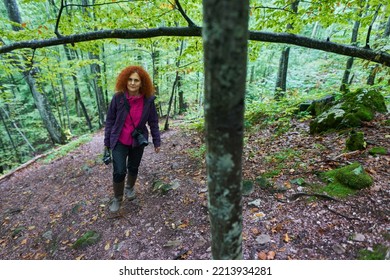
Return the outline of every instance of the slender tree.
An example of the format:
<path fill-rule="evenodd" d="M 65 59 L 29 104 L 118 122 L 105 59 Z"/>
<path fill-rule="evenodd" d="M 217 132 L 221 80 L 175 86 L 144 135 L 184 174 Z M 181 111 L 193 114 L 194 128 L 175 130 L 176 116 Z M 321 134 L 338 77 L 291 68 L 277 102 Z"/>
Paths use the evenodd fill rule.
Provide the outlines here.
<path fill-rule="evenodd" d="M 351 83 L 350 79 L 350 75 L 352 68 L 354 60 L 354 56 L 353 58 L 352 56 L 348 58 L 346 65 L 346 69 L 345 69 L 340 88 L 340 92 L 344 92 L 348 91 L 349 84 Z M 352 47 L 357 45 L 358 33 L 360 25 L 360 19 L 354 22 L 354 25 L 352 31 L 351 43 Z M 361 17 L 362 13 L 360 10 L 359 14 L 359 18 Z M 362 0 L 361 3 L 363 2 Z"/>
<path fill-rule="evenodd" d="M 284 48 L 280 57 L 277 78 L 275 88 L 275 99 L 278 100 L 283 96 L 286 90 L 287 86 L 287 79 L 288 65 L 290 50 L 290 46 L 288 46 Z M 295 15 L 298 11 L 299 0 L 298 0 L 291 2 L 291 10 Z M 293 28 L 293 24 L 289 23 L 287 25 L 287 32 Z"/>
<path fill-rule="evenodd" d="M 207 167 L 209 198 L 209 212 L 211 224 L 212 246 L 212 255 L 214 259 L 242 259 L 242 194 L 241 190 L 243 134 L 243 123 L 247 54 L 249 0 L 220 1 L 216 0 L 203 0 L 204 24 L 203 30 L 205 79 L 205 120 L 207 155 Z"/>

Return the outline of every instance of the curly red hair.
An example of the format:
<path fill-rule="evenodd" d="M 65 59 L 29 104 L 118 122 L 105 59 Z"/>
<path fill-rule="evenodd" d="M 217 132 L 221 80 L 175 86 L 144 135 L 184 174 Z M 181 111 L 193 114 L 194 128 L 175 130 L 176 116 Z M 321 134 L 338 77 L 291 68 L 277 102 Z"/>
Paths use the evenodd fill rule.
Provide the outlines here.
<path fill-rule="evenodd" d="M 141 80 L 141 84 L 140 93 L 141 94 L 148 98 L 154 95 L 155 90 L 151 79 L 148 73 L 140 66 L 128 66 L 121 71 L 117 78 L 116 84 L 115 87 L 117 94 L 123 93 L 127 91 L 127 85 L 128 79 L 131 74 L 136 73 L 140 76 Z"/>

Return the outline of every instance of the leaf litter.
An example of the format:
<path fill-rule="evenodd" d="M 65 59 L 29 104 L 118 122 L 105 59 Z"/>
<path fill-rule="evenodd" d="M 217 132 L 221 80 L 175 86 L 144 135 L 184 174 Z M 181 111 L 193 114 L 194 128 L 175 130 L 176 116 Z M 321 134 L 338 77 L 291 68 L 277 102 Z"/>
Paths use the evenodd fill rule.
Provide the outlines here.
<path fill-rule="evenodd" d="M 144 259 L 211 259 L 210 227 L 207 206 L 207 179 L 204 160 L 190 156 L 189 149 L 201 149 L 202 135 L 180 130 L 178 126 L 171 124 L 171 130 L 162 133 L 162 148 L 160 154 L 155 154 L 151 145 L 147 146 L 140 168 L 139 179 L 136 185 L 137 199 L 133 201 L 125 201 L 121 210 L 117 215 L 109 214 L 108 205 L 112 192 L 111 185 L 112 167 L 101 163 L 103 139 L 103 130 L 94 134 L 92 140 L 63 157 L 48 163 L 37 161 L 1 181 L 0 214 L 0 259 Z M 249 136 L 243 152 L 243 179 L 251 182 L 243 197 L 243 259 L 271 260 L 284 259 L 332 259 L 336 260 L 357 259 L 361 250 L 371 250 L 379 245 L 390 248 L 390 188 L 390 154 L 372 157 L 367 151 L 370 146 L 382 146 L 390 150 L 388 127 L 377 124 L 389 115 L 378 118 L 362 128 L 369 144 L 366 151 L 348 154 L 344 152 L 346 134 L 334 133 L 317 136 L 308 135 L 308 122 L 291 121 L 291 130 L 275 137 L 275 126 L 262 129 Z M 310 187 L 321 185 L 317 174 L 348 164 L 357 160 L 374 179 L 374 185 L 346 198 L 330 200 L 320 196 L 312 196 Z M 75 245 L 83 236 L 88 240 L 94 236 L 92 243 L 79 247 Z M 156 184 L 165 188 L 155 189 Z M 264 179 L 272 171 L 272 175 Z"/>

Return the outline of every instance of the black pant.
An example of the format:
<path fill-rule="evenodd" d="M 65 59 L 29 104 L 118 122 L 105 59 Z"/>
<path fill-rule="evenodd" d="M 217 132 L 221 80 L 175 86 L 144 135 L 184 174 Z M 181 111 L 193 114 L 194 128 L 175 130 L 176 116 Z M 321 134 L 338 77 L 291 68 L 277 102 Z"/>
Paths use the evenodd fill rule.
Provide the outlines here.
<path fill-rule="evenodd" d="M 126 174 L 126 168 L 130 176 L 137 176 L 138 172 L 139 165 L 140 165 L 144 150 L 144 146 L 132 148 L 134 147 L 124 145 L 118 142 L 118 143 L 115 147 L 112 152 L 113 164 L 113 180 L 116 184 L 125 180 Z M 125 163 L 127 159 L 127 164 Z"/>

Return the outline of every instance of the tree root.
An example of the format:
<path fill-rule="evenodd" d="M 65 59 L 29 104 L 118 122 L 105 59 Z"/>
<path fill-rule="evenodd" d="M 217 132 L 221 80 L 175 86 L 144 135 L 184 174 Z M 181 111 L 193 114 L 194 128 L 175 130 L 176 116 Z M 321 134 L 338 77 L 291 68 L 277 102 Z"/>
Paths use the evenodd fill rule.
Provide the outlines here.
<path fill-rule="evenodd" d="M 327 200 L 337 201 L 340 202 L 339 200 L 330 196 L 324 194 L 312 193 L 301 192 L 293 194 L 289 197 L 289 200 L 295 200 L 302 196 L 312 196 Z"/>

